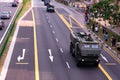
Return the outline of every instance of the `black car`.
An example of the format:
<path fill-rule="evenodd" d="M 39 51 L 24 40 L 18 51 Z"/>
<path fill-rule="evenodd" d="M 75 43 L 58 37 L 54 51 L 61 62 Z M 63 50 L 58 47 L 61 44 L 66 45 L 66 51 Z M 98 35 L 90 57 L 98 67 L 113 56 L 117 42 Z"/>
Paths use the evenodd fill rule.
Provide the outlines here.
<path fill-rule="evenodd" d="M 52 5 L 47 5 L 47 12 L 55 12 L 54 6 Z"/>
<path fill-rule="evenodd" d="M 0 20 L 0 29 L 2 30 L 4 27 L 5 26 L 4 21 Z"/>
<path fill-rule="evenodd" d="M 12 2 L 12 7 L 17 7 L 17 2 Z"/>

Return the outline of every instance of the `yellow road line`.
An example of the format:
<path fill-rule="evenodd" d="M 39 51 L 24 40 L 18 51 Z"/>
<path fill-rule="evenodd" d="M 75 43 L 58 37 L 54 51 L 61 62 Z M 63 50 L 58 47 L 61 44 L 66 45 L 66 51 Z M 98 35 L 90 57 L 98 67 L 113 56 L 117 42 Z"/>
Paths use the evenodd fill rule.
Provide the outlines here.
<path fill-rule="evenodd" d="M 77 22 L 78 25 L 86 32 L 87 32 L 87 28 L 84 26 L 72 16 L 70 15 L 71 18 L 76 22 Z"/>
<path fill-rule="evenodd" d="M 100 64 L 98 66 L 100 69 L 108 79 L 108 80 L 112 80 L 112 78 L 110 76 Z"/>
<path fill-rule="evenodd" d="M 57 14 L 62 20 L 71 32 L 73 32 L 72 28 L 71 30 L 72 27 L 69 23 L 64 17 L 65 16 L 61 15 L 55 10 L 55 11 Z"/>
<path fill-rule="evenodd" d="M 39 71 L 38 58 L 38 52 L 37 47 L 37 43 L 36 30 L 35 21 L 33 9 L 32 10 L 33 21 L 34 27 L 34 59 L 35 63 L 34 61 L 35 65 L 35 80 L 40 80 Z"/>
<path fill-rule="evenodd" d="M 60 15 L 56 10 L 58 16 L 60 17 L 62 21 L 63 21 L 70 31 L 73 31 L 69 23 L 65 20 L 64 16 Z M 108 80 L 112 80 L 112 78 L 110 76 L 100 64 L 98 66 L 100 69 L 108 79 Z M 76 20 L 77 22 L 77 24 L 78 22 L 80 26 L 81 25 L 83 27 L 80 23 Z"/>

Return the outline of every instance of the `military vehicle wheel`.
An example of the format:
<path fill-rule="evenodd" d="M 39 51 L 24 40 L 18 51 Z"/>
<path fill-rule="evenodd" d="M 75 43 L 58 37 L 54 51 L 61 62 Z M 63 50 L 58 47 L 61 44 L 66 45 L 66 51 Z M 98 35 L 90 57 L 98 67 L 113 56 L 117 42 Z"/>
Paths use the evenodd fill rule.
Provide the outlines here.
<path fill-rule="evenodd" d="M 70 45 L 70 53 L 71 53 L 74 58 L 75 56 L 75 55 L 73 51 L 72 44 L 71 42 Z"/>
<path fill-rule="evenodd" d="M 75 57 L 75 56 L 72 52 L 72 56 Z"/>
<path fill-rule="evenodd" d="M 100 63 L 94 63 L 95 67 L 98 67 L 98 64 Z"/>
<path fill-rule="evenodd" d="M 75 56 L 74 52 L 73 47 L 71 51 L 73 51 L 71 53 L 74 58 Z"/>
<path fill-rule="evenodd" d="M 78 62 L 77 61 L 77 65 L 76 63 L 77 67 L 80 67 L 82 63 Z"/>

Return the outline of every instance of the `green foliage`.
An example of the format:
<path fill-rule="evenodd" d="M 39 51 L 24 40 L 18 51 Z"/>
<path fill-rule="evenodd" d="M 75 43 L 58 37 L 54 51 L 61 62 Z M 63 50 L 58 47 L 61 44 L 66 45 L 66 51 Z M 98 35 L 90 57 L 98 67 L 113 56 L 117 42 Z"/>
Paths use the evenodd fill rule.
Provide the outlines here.
<path fill-rule="evenodd" d="M 114 24 L 115 24 L 119 25 L 120 19 L 120 12 L 116 13 L 115 13 L 111 16 L 113 16 L 113 21 L 112 19 L 113 23 Z"/>
<path fill-rule="evenodd" d="M 29 0 L 23 0 L 23 5 L 25 5 L 28 1 Z"/>
<path fill-rule="evenodd" d="M 110 20 L 111 23 L 118 24 L 120 21 L 119 17 L 120 18 L 118 11 L 119 11 L 119 6 L 115 4 L 113 4 L 113 1 L 115 0 L 104 0 L 100 1 L 100 2 L 93 5 L 92 8 L 91 7 L 89 11 L 92 12 L 94 17 L 96 18 L 100 17 L 104 19 L 105 20 Z"/>

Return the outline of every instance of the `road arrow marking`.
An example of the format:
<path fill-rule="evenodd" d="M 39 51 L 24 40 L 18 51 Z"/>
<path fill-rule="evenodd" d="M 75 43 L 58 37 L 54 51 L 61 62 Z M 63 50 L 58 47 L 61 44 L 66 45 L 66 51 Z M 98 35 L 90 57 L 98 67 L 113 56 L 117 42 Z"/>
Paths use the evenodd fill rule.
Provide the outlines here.
<path fill-rule="evenodd" d="M 23 49 L 22 52 L 22 56 L 19 55 L 17 58 L 18 62 L 19 62 L 24 59 L 25 55 L 25 53 L 26 49 Z"/>
<path fill-rule="evenodd" d="M 108 63 L 109 62 L 106 57 L 101 54 L 100 54 L 103 59 Z"/>
<path fill-rule="evenodd" d="M 48 49 L 49 55 L 49 59 L 50 57 L 51 62 L 53 62 L 53 57 L 51 51 L 51 49 Z"/>

